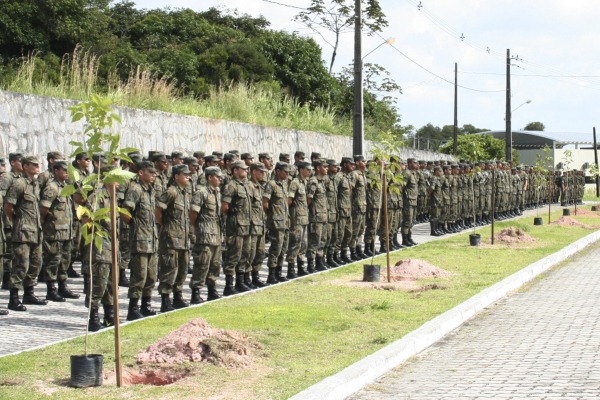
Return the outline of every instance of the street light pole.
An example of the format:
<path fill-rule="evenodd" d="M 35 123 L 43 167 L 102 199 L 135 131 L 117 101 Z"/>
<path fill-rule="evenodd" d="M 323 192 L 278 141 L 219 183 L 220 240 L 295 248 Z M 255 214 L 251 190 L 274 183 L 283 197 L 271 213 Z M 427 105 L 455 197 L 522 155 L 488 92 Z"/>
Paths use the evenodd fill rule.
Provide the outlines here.
<path fill-rule="evenodd" d="M 506 74 L 506 123 L 505 136 L 506 154 L 505 158 L 507 162 L 512 162 L 512 138 L 511 115 L 511 97 L 510 74 L 510 49 L 507 49 Z"/>
<path fill-rule="evenodd" d="M 363 155 L 364 139 L 363 90 L 363 83 L 362 42 L 362 36 L 361 32 L 362 24 L 361 0 L 355 0 L 355 32 L 354 55 L 354 84 L 353 127 L 353 155 Z"/>

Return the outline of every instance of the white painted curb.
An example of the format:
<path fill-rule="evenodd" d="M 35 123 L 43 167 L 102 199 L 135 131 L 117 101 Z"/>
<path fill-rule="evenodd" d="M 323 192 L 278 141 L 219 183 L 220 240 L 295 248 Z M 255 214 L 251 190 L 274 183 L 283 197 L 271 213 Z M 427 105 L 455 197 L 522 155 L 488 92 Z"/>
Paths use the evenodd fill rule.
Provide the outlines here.
<path fill-rule="evenodd" d="M 600 231 L 597 231 L 530 265 L 490 287 L 450 310 L 427 322 L 419 328 L 393 343 L 355 363 L 336 374 L 328 377 L 290 398 L 294 400 L 332 400 L 345 399 L 389 371 L 432 345 L 484 309 L 513 291 L 518 289 L 544 272 L 600 239 Z"/>

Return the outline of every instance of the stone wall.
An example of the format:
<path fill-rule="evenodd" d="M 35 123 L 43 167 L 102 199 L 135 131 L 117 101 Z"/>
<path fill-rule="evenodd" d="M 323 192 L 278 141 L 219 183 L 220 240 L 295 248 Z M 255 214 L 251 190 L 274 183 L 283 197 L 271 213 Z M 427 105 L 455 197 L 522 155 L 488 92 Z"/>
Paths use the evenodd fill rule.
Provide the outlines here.
<path fill-rule="evenodd" d="M 292 153 L 300 149 L 308 154 L 313 151 L 320 152 L 324 157 L 340 160 L 342 156 L 352 155 L 352 138 L 348 137 L 287 129 L 273 128 L 236 122 L 146 110 L 116 107 L 116 111 L 122 119 L 122 124 L 115 129 L 122 135 L 121 146 L 139 148 L 144 155 L 150 150 L 161 150 L 168 152 L 179 150 L 189 155 L 196 150 L 208 151 L 237 149 L 243 152 L 271 152 L 276 156 L 281 152 Z M 37 154 L 45 160 L 45 155 L 48 151 L 58 150 L 70 155 L 73 147 L 68 143 L 73 140 L 83 141 L 83 122 L 72 123 L 68 109 L 75 101 L 0 91 L 0 156 L 19 151 L 28 154 Z M 403 149 L 402 158 L 414 157 L 420 159 L 452 159 L 446 155 L 410 149 Z M 369 151 L 371 144 L 367 141 L 364 148 Z"/>

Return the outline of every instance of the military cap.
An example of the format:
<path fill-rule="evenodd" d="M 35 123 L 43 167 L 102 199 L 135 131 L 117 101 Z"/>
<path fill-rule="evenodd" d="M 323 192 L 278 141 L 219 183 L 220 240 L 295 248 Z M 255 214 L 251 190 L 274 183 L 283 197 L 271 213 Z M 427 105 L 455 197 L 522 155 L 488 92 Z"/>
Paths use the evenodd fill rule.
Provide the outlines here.
<path fill-rule="evenodd" d="M 130 154 L 129 156 L 132 162 L 132 163 L 137 164 L 142 161 L 143 161 L 143 158 L 141 154 L 139 153 L 132 153 L 134 154 Z"/>
<path fill-rule="evenodd" d="M 302 151 L 297 151 L 294 153 L 294 157 L 305 157 L 305 153 Z"/>
<path fill-rule="evenodd" d="M 443 165 L 442 168 L 444 170 L 445 170 L 452 168 L 448 165 Z"/>
<path fill-rule="evenodd" d="M 354 155 L 353 158 L 354 162 L 361 161 L 365 161 L 365 157 L 362 155 Z"/>
<path fill-rule="evenodd" d="M 254 156 L 250 153 L 242 153 L 241 155 L 241 159 L 243 160 L 250 159 L 254 159 Z"/>
<path fill-rule="evenodd" d="M 353 164 L 354 164 L 354 162 L 353 158 L 349 157 L 342 157 L 340 164 L 341 165 L 348 163 Z"/>
<path fill-rule="evenodd" d="M 167 157 L 166 156 L 163 152 L 157 152 L 159 151 L 155 152 L 154 153 L 150 159 L 150 160 L 154 162 L 159 161 L 167 161 Z"/>
<path fill-rule="evenodd" d="M 213 150 L 212 155 L 218 156 L 217 157 L 220 159 L 224 158 L 223 157 L 223 152 L 218 151 L 214 151 Z"/>
<path fill-rule="evenodd" d="M 321 153 L 317 152 L 312 152 L 310 156 L 311 159 L 320 159 L 322 157 Z"/>
<path fill-rule="evenodd" d="M 281 161 L 286 160 L 290 160 L 290 156 L 289 153 L 280 153 L 279 156 L 279 160 Z"/>
<path fill-rule="evenodd" d="M 407 163 L 414 162 L 416 161 L 415 158 L 408 158 L 407 161 Z"/>
<path fill-rule="evenodd" d="M 451 168 L 454 169 L 455 169 L 459 168 L 458 164 L 451 164 Z"/>
<path fill-rule="evenodd" d="M 231 165 L 231 169 L 238 168 L 243 169 L 247 169 L 248 167 L 244 161 L 238 160 L 239 161 L 234 161 Z"/>
<path fill-rule="evenodd" d="M 204 157 L 204 161 L 207 162 L 214 162 L 219 161 L 219 157 L 218 159 L 217 156 L 211 154 Z"/>
<path fill-rule="evenodd" d="M 264 153 L 259 153 L 258 156 L 259 159 L 264 158 L 268 159 L 272 159 L 272 155 L 271 154 L 267 152 L 262 152 Z"/>
<path fill-rule="evenodd" d="M 215 175 L 220 177 L 224 177 L 220 168 L 216 166 L 212 166 L 205 169 L 204 170 L 205 175 L 207 176 L 211 175 Z"/>
<path fill-rule="evenodd" d="M 23 158 L 23 154 L 21 153 L 9 153 L 9 162 L 14 161 L 19 161 Z"/>
<path fill-rule="evenodd" d="M 399 157 L 395 155 L 391 155 L 390 158 L 390 162 L 399 162 L 400 160 L 400 158 Z"/>
<path fill-rule="evenodd" d="M 265 166 L 262 162 L 255 162 L 250 165 L 250 169 L 251 171 L 256 170 L 260 170 L 264 172 L 268 172 L 268 171 Z"/>
<path fill-rule="evenodd" d="M 180 164 L 172 167 L 172 174 L 173 176 L 176 174 L 191 174 L 191 172 L 187 164 Z"/>
<path fill-rule="evenodd" d="M 21 158 L 21 162 L 23 165 L 28 164 L 40 164 L 40 161 L 38 157 L 34 155 L 28 155 L 30 156 L 23 157 Z"/>
<path fill-rule="evenodd" d="M 156 153 L 160 153 L 159 151 L 153 150 L 149 150 L 148 153 L 148 159 L 151 160 L 153 159 L 153 157 Z"/>
<path fill-rule="evenodd" d="M 193 154 L 194 157 L 199 158 L 204 158 L 205 156 L 205 152 L 203 151 L 195 151 Z"/>
<path fill-rule="evenodd" d="M 399 158 L 397 159 L 399 164 L 406 164 L 406 161 L 404 160 L 405 159 Z"/>
<path fill-rule="evenodd" d="M 67 170 L 68 166 L 68 161 L 63 159 L 57 159 L 56 161 L 55 159 L 53 166 L 55 169 L 58 168 L 60 169 Z"/>
<path fill-rule="evenodd" d="M 47 159 L 62 160 L 66 159 L 66 156 L 62 153 L 58 151 L 52 151 L 47 153 Z"/>
<path fill-rule="evenodd" d="M 183 158 L 183 156 L 184 156 L 182 152 L 178 151 L 172 151 L 171 154 L 171 158 Z"/>
<path fill-rule="evenodd" d="M 419 160 L 418 163 L 421 164 L 426 164 L 426 161 L 424 160 Z"/>
<path fill-rule="evenodd" d="M 285 162 L 281 162 L 281 161 L 276 163 L 275 168 L 277 170 L 283 170 L 287 172 L 290 172 L 291 168 L 289 164 Z"/>
<path fill-rule="evenodd" d="M 426 164 L 428 165 L 432 165 L 435 163 L 432 161 L 427 161 Z"/>
<path fill-rule="evenodd" d="M 89 157 L 87 153 L 83 152 L 76 154 L 75 159 L 76 160 L 89 160 Z"/>
<path fill-rule="evenodd" d="M 299 169 L 302 168 L 312 170 L 313 168 L 310 162 L 302 161 L 297 164 L 297 166 Z"/>
<path fill-rule="evenodd" d="M 236 149 L 232 150 L 230 150 L 227 152 L 236 156 L 239 156 L 240 155 L 240 151 Z"/>
<path fill-rule="evenodd" d="M 105 165 L 100 168 L 100 173 L 103 174 L 107 173 L 116 169 L 117 169 L 117 167 L 111 164 L 107 165 Z"/>
<path fill-rule="evenodd" d="M 465 163 L 466 162 L 465 159 L 461 159 L 460 158 L 459 163 Z"/>
<path fill-rule="evenodd" d="M 328 166 L 333 166 L 337 167 L 339 165 L 336 160 L 332 159 L 327 159 L 326 162 Z"/>
<path fill-rule="evenodd" d="M 326 166 L 327 164 L 326 160 L 322 159 L 315 159 L 317 160 L 313 161 L 313 165 L 315 168 L 321 166 Z"/>
<path fill-rule="evenodd" d="M 191 164 L 197 166 L 199 166 L 197 159 L 194 157 L 184 157 L 183 160 L 184 163 L 187 164 Z"/>
<path fill-rule="evenodd" d="M 442 167 L 440 166 L 436 166 L 432 169 L 435 171 L 442 171 Z"/>
<path fill-rule="evenodd" d="M 137 162 L 136 166 L 138 170 L 146 170 L 150 172 L 157 172 L 154 165 L 151 161 L 143 161 L 138 163 Z"/>
<path fill-rule="evenodd" d="M 165 156 L 168 161 L 172 161 L 172 156 L 170 154 L 166 154 Z"/>
<path fill-rule="evenodd" d="M 521 166 L 517 166 L 516 169 L 517 170 L 522 170 L 522 167 Z M 514 167 L 513 169 L 515 169 Z"/>

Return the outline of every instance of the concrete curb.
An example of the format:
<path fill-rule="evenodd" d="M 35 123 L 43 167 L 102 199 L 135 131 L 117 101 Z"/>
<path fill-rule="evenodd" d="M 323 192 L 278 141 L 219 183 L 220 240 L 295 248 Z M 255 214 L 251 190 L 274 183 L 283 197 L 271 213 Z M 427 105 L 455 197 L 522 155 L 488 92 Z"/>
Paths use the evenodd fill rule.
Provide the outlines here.
<path fill-rule="evenodd" d="M 345 399 L 389 371 L 432 345 L 484 309 L 513 291 L 518 289 L 552 267 L 565 260 L 600 239 L 600 231 L 597 231 L 530 265 L 490 287 L 459 305 L 426 323 L 419 328 L 393 343 L 355 363 L 336 374 L 326 378 L 292 397 L 293 400 L 330 400 Z"/>

